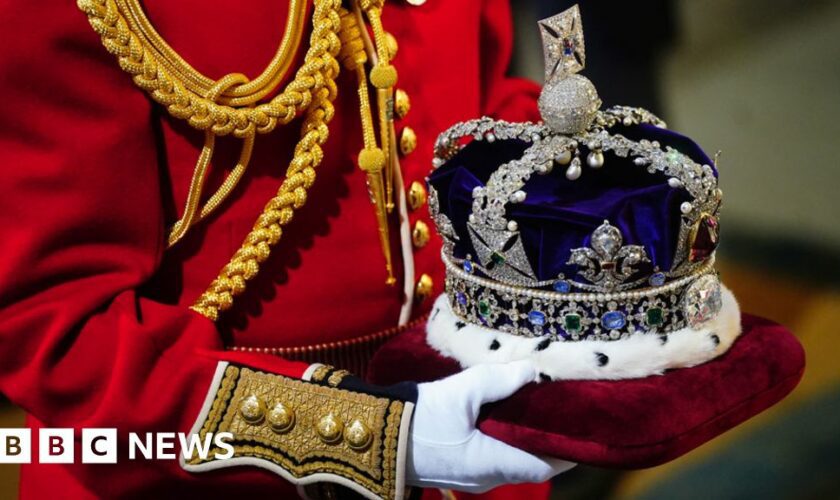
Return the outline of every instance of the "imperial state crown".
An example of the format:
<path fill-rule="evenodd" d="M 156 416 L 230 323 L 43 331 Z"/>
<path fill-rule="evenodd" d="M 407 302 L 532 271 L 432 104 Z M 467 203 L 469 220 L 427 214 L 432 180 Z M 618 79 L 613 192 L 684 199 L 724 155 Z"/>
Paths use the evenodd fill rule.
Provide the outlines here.
<path fill-rule="evenodd" d="M 584 68 L 585 56 L 580 13 L 576 7 L 540 23 L 545 47 L 546 82 L 538 103 L 544 123 L 512 123 L 483 118 L 455 125 L 440 135 L 435 148 L 435 170 L 429 175 L 430 210 L 444 242 L 442 257 L 447 269 L 446 292 L 436 304 L 439 311 L 428 324 L 429 344 L 465 364 L 516 359 L 528 353 L 538 359 L 543 372 L 553 378 L 621 378 L 659 373 L 666 369 L 695 365 L 724 353 L 740 333 L 739 310 L 732 294 L 721 285 L 714 267 L 722 195 L 714 162 L 690 139 L 666 129 L 663 121 L 644 109 L 620 106 L 602 110 L 595 86 L 577 72 Z M 604 350 L 612 351 L 611 368 L 606 368 Z M 588 347 L 590 366 L 580 363 Z M 475 345 L 488 345 L 483 353 Z"/>
<path fill-rule="evenodd" d="M 452 126 L 438 137 L 429 185 L 429 207 L 443 241 L 441 256 L 446 268 L 445 291 L 434 304 L 425 328 L 401 334 L 384 346 L 371 361 L 370 378 L 379 383 L 434 380 L 472 365 L 532 359 L 546 383 L 532 384 L 482 412 L 480 430 L 526 451 L 602 466 L 626 468 L 651 466 L 676 458 L 776 403 L 795 387 L 804 369 L 803 350 L 793 335 L 777 324 L 741 313 L 734 296 L 721 282 L 715 269 L 722 197 L 716 165 L 691 139 L 667 129 L 664 122 L 646 110 L 621 106 L 603 109 L 594 84 L 577 72 L 584 68 L 585 56 L 580 13 L 576 7 L 539 23 L 545 46 L 546 82 L 538 102 L 542 123 L 511 123 L 484 117 Z"/>

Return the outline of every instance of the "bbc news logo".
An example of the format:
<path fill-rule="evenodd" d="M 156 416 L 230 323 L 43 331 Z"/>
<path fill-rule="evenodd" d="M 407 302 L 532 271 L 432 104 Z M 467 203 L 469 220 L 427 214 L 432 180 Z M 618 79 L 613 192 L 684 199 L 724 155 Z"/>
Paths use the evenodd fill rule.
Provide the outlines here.
<path fill-rule="evenodd" d="M 31 429 L 0 429 L 0 464 L 27 464 L 31 463 L 56 464 L 70 464 L 75 462 L 77 457 L 75 448 L 78 443 L 81 451 L 81 463 L 96 464 L 115 464 L 118 460 L 118 433 L 116 428 L 86 428 L 81 430 L 81 441 L 77 443 L 73 428 L 39 428 L 37 457 L 33 450 Z M 199 435 L 169 432 L 139 434 L 130 432 L 126 443 L 129 460 L 151 459 L 168 460 L 180 458 L 177 449 L 185 460 L 197 456 L 204 460 L 211 456 L 217 460 L 225 460 L 233 457 L 234 450 L 230 442 L 234 438 L 231 433 L 206 434 L 203 439 Z"/>

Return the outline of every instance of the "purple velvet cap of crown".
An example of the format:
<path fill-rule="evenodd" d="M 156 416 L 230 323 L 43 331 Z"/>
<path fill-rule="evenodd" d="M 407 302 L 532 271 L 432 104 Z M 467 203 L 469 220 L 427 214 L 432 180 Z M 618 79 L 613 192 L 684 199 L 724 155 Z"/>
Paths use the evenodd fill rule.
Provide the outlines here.
<path fill-rule="evenodd" d="M 637 266 L 640 275 L 650 274 L 654 268 L 667 272 L 672 268 L 679 237 L 681 214 L 680 205 L 691 198 L 684 189 L 670 187 L 666 176 L 660 172 L 650 173 L 645 166 L 634 165 L 631 157 L 623 158 L 606 151 L 604 166 L 599 169 L 584 168 L 583 174 L 576 181 L 567 180 L 562 167 L 557 167 L 547 175 L 532 175 L 522 190 L 528 194 L 523 203 L 507 204 L 507 219 L 517 221 L 526 254 L 538 279 L 551 280 L 562 274 L 571 278 L 577 271 L 577 265 L 567 264 L 572 249 L 589 246 L 592 232 L 606 220 L 621 231 L 625 245 L 643 245 L 651 262 Z M 521 157 L 529 144 L 519 140 L 498 140 L 493 142 L 473 140 L 446 162 L 430 174 L 429 183 L 438 193 L 440 212 L 450 219 L 459 238 L 453 252 L 458 259 L 476 255 L 467 231 L 467 220 L 472 211 L 473 189 L 484 186 L 493 172 L 502 164 Z M 689 138 L 663 128 L 643 124 L 626 127 L 618 126 L 611 130 L 635 141 L 643 139 L 659 142 L 663 148 L 670 146 L 700 164 L 713 164 L 708 156 Z M 590 151 L 581 146 L 582 159 Z"/>

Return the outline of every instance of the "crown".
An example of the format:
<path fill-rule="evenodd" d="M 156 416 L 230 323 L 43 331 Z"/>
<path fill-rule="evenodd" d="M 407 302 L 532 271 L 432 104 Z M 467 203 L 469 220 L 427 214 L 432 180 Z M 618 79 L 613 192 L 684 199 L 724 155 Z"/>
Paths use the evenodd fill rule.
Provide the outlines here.
<path fill-rule="evenodd" d="M 538 103 L 543 123 L 512 123 L 485 118 L 459 123 L 442 133 L 435 144 L 434 170 L 428 178 L 431 214 L 443 239 L 442 258 L 446 267 L 445 289 L 454 314 L 464 321 L 515 335 L 565 341 L 588 339 L 616 340 L 640 333 L 665 334 L 688 327 L 696 328 L 714 318 L 721 309 L 721 286 L 714 268 L 714 254 L 718 241 L 721 197 L 715 165 L 690 139 L 668 130 L 664 122 L 646 110 L 621 106 L 603 110 L 593 83 L 576 73 L 584 68 L 585 56 L 580 15 L 577 6 L 540 22 L 546 59 L 546 82 Z"/>

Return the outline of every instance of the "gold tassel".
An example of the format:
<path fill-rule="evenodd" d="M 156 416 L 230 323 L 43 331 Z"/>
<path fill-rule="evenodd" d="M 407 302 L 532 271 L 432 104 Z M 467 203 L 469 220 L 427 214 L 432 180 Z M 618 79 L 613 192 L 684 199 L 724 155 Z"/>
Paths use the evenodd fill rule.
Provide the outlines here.
<path fill-rule="evenodd" d="M 341 19 L 341 30 L 339 34 L 342 42 L 342 48 L 339 57 L 345 68 L 356 73 L 358 82 L 358 93 L 360 101 L 360 114 L 363 134 L 364 148 L 358 155 L 358 165 L 365 174 L 370 197 L 374 207 L 382 250 L 386 262 L 387 284 L 392 285 L 397 282 L 393 274 L 393 268 L 386 197 L 386 181 L 382 175 L 387 175 L 386 166 L 388 155 L 377 145 L 368 90 L 368 83 L 365 73 L 365 64 L 368 60 L 357 19 L 347 9 L 342 9 L 340 13 Z"/>

